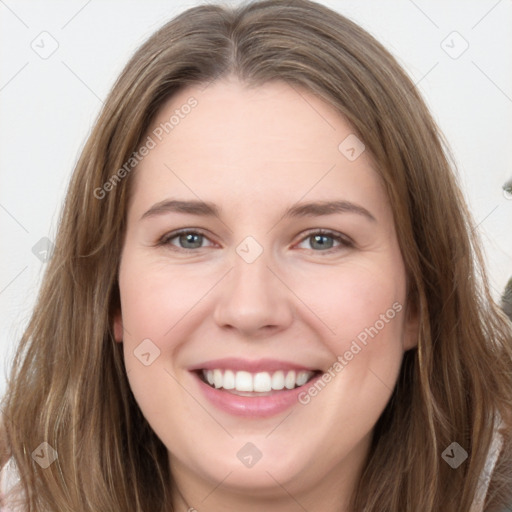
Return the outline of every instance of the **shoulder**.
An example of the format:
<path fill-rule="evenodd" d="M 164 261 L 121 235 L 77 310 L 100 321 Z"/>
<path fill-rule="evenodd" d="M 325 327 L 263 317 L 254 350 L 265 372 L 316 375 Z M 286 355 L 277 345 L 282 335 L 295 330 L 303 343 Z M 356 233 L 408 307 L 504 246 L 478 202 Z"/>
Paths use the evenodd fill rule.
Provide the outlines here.
<path fill-rule="evenodd" d="M 484 512 L 484 505 L 491 479 L 497 462 L 503 446 L 503 437 L 500 430 L 506 426 L 500 415 L 496 413 L 496 426 L 493 435 L 492 441 L 488 453 L 484 468 L 479 478 L 479 485 L 477 489 L 476 496 L 471 509 L 471 512 Z M 502 511 L 505 512 L 512 512 L 512 508 L 508 508 Z"/>

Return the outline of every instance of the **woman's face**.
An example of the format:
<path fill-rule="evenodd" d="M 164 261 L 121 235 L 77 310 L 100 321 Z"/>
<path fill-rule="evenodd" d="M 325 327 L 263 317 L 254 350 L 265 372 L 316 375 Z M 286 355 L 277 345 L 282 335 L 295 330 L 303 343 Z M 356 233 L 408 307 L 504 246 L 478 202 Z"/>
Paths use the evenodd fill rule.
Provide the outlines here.
<path fill-rule="evenodd" d="M 171 97 L 144 138 L 147 150 L 132 178 L 133 194 L 128 210 L 127 227 L 119 274 L 121 311 L 115 320 L 115 336 L 123 345 L 128 376 L 135 398 L 152 428 L 167 447 L 173 477 L 189 495 L 203 498 L 216 488 L 202 507 L 213 511 L 215 500 L 232 492 L 277 499 L 317 494 L 316 500 L 326 500 L 328 494 L 352 488 L 369 447 L 372 430 L 394 388 L 404 351 L 415 345 L 415 322 L 406 310 L 406 278 L 389 202 L 369 155 L 344 119 L 313 94 L 278 81 L 250 89 L 231 78 L 202 87 L 190 87 Z"/>

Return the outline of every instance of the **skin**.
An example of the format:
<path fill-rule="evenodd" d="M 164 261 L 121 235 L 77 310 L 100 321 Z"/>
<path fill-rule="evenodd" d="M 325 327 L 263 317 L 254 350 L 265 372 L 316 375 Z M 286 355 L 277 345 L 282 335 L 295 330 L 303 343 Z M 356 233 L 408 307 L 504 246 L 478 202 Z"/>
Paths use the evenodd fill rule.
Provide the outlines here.
<path fill-rule="evenodd" d="M 169 452 L 170 467 L 178 490 L 174 492 L 176 510 L 274 512 L 349 510 L 347 505 L 368 452 L 372 431 L 393 390 L 404 352 L 416 344 L 417 322 L 406 306 L 406 276 L 388 200 L 368 150 L 350 162 L 337 147 L 353 130 L 339 114 L 313 94 L 278 81 L 250 88 L 230 76 L 205 87 L 195 86 L 180 91 L 163 106 L 152 126 L 163 123 L 193 95 L 199 103 L 143 160 L 134 174 L 119 275 L 121 310 L 113 322 L 116 340 L 123 343 L 129 382 L 142 412 Z M 327 371 L 364 329 L 372 326 L 395 302 L 404 307 L 307 405 L 298 404 L 270 418 L 242 418 L 220 410 L 203 397 L 188 367 L 208 360 L 226 357 L 282 359 Z M 345 200 L 365 208 L 375 220 L 352 211 L 320 216 L 283 218 L 285 210 L 299 202 Z M 213 201 L 220 209 L 220 217 L 168 212 L 140 219 L 154 204 L 169 199 Z M 201 229 L 205 236 L 197 247 L 178 237 L 167 237 L 167 245 L 156 245 L 163 236 L 181 228 Z M 134 350 L 147 337 L 160 349 L 160 355 L 147 367 L 134 356 Z M 249 265 L 235 250 L 247 236 L 252 236 L 264 251 Z M 235 454 L 248 442 L 255 444 L 263 456 L 251 469 L 244 466 Z M 329 254 L 311 238 L 321 228 L 351 240 L 349 245 L 328 237 L 322 240 L 332 249 Z"/>

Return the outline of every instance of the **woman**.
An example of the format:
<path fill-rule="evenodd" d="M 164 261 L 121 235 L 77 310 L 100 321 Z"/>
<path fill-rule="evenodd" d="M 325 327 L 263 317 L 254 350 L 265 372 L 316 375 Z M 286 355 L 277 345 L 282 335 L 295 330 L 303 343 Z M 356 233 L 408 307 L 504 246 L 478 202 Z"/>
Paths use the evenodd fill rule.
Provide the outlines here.
<path fill-rule="evenodd" d="M 137 51 L 115 84 L 77 165 L 67 196 L 53 258 L 49 264 L 36 309 L 19 348 L 3 409 L 7 452 L 20 477 L 21 486 L 13 491 L 29 510 L 201 511 L 240 510 L 500 512 L 511 500 L 512 464 L 511 428 L 512 349 L 510 325 L 491 298 L 472 222 L 445 155 L 439 131 L 414 86 L 389 53 L 361 28 L 327 8 L 306 0 L 283 2 L 267 0 L 231 10 L 211 5 L 190 9 L 163 27 Z"/>

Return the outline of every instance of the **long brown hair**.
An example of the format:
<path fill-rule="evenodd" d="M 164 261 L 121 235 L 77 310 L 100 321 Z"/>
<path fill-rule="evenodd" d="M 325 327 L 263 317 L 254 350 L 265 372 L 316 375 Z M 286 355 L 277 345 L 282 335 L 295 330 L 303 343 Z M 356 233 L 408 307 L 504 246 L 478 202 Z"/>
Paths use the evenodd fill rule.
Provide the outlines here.
<path fill-rule="evenodd" d="M 131 176 L 111 180 L 139 148 L 158 110 L 174 93 L 190 84 L 206 84 L 231 72 L 245 83 L 256 85 L 278 79 L 318 95 L 349 121 L 376 161 L 391 204 L 409 284 L 409 304 L 420 316 L 418 347 L 406 352 L 395 391 L 375 428 L 370 454 L 353 497 L 353 510 L 371 512 L 468 512 L 476 493 L 499 412 L 505 423 L 503 448 L 491 481 L 485 511 L 496 511 L 512 498 L 512 329 L 490 295 L 476 231 L 457 184 L 446 143 L 412 82 L 385 48 L 355 23 L 323 6 L 307 0 L 264 0 L 233 8 L 205 5 L 189 9 L 162 27 L 135 53 L 114 85 L 88 139 L 73 174 L 60 221 L 55 250 L 47 268 L 34 313 L 19 346 L 3 405 L 6 445 L 18 469 L 29 510 L 154 512 L 171 510 L 170 475 L 166 449 L 141 414 L 129 388 L 121 350 L 112 333 L 112 315 L 119 307 L 117 276 L 125 226 Z M 454 441 L 466 450 L 470 457 L 455 470 L 442 459 L 443 451 Z M 58 452 L 58 460 L 43 470 L 30 455 L 44 441 Z"/>

